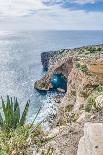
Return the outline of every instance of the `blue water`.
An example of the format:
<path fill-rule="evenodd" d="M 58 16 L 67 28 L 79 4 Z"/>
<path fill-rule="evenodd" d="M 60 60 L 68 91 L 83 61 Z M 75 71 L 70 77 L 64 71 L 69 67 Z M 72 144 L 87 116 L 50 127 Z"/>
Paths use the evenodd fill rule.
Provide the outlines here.
<path fill-rule="evenodd" d="M 78 47 L 86 45 L 95 44 L 99 44 L 103 43 L 103 31 L 36 31 L 38 32 L 35 31 L 31 32 L 12 32 L 14 33 L 6 32 L 0 32 L 0 96 L 6 97 L 4 96 L 8 95 L 13 96 L 17 96 L 21 104 L 21 108 L 22 110 L 26 102 L 29 98 L 31 101 L 29 115 L 29 119 L 33 118 L 35 113 L 40 106 L 44 104 L 44 111 L 47 113 L 48 106 L 46 106 L 50 103 L 47 98 L 51 99 L 50 94 L 44 95 L 39 94 L 33 87 L 35 81 L 39 79 L 43 76 L 42 68 L 40 60 L 40 56 L 41 52 L 45 51 L 61 49 L 68 48 Z"/>

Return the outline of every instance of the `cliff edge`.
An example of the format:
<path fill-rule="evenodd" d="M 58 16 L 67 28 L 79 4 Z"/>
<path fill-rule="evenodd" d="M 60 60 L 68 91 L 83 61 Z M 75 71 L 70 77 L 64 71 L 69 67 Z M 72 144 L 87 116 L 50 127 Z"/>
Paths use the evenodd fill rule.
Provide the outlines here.
<path fill-rule="evenodd" d="M 59 127 L 58 135 L 49 143 L 54 149 L 54 155 L 89 155 L 93 154 L 98 155 L 102 155 L 101 152 L 103 149 L 98 138 L 100 137 L 100 132 L 102 135 L 103 117 L 103 45 L 92 45 L 94 46 L 89 46 L 67 50 L 63 50 L 63 52 L 57 55 L 52 59 L 49 60 L 49 66 L 47 74 L 41 79 L 35 82 L 34 87 L 39 90 L 43 90 L 47 91 L 52 89 L 53 86 L 51 82 L 51 77 L 55 74 L 62 74 L 66 77 L 67 81 L 67 90 L 63 98 L 59 97 L 59 101 L 56 95 L 56 102 L 58 109 L 58 111 L 51 124 L 50 125 L 52 129 L 56 129 Z M 91 133 L 94 127 L 95 126 L 97 132 L 99 131 L 97 138 L 97 142 L 94 147 L 96 137 L 95 132 L 92 137 Z M 86 137 L 89 136 L 93 143 L 90 143 Z M 101 135 L 101 140 L 103 143 L 103 139 Z M 83 138 L 80 140 L 81 136 Z M 82 150 L 82 153 L 79 151 Z M 91 144 L 88 146 L 86 145 Z M 87 123 L 90 122 L 90 124 Z M 92 151 L 91 148 L 89 148 L 92 147 Z"/>

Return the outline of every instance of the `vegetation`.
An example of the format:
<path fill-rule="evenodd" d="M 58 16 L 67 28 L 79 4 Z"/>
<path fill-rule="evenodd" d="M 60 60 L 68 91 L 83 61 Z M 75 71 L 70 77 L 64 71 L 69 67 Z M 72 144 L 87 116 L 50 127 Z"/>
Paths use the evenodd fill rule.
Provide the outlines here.
<path fill-rule="evenodd" d="M 81 65 L 80 70 L 85 73 L 89 70 L 88 69 L 86 65 Z"/>
<path fill-rule="evenodd" d="M 0 126 L 2 130 L 5 130 L 9 132 L 11 129 L 15 129 L 19 126 L 23 126 L 25 124 L 26 118 L 28 112 L 29 106 L 29 101 L 27 102 L 23 112 L 21 116 L 20 115 L 20 109 L 19 104 L 17 98 L 14 97 L 14 100 L 8 96 L 7 95 L 7 99 L 6 104 L 3 99 L 2 97 L 2 101 L 3 115 L 3 117 L 0 112 Z"/>
<path fill-rule="evenodd" d="M 0 155 L 20 155 L 21 152 L 24 155 L 29 155 L 28 151 L 32 145 L 35 147 L 34 150 L 38 151 L 40 148 L 41 147 L 51 139 L 46 137 L 48 136 L 46 135 L 45 135 L 41 127 L 41 123 L 45 121 L 44 120 L 37 124 L 35 124 L 35 121 L 40 111 L 40 108 L 36 115 L 32 124 L 27 125 L 26 123 L 25 125 L 27 114 L 28 114 L 29 106 L 30 101 L 27 102 L 25 106 L 24 110 L 22 114 L 20 114 L 20 109 L 19 104 L 17 98 L 10 98 L 8 95 L 7 97 L 7 101 L 5 102 L 2 97 L 2 115 L 0 112 Z M 52 155 L 51 150 L 52 149 L 49 149 L 46 155 Z M 45 154 L 45 151 L 44 152 Z"/>
<path fill-rule="evenodd" d="M 79 62 L 75 62 L 77 63 L 75 64 L 77 68 L 80 68 L 80 63 Z"/>
<path fill-rule="evenodd" d="M 95 53 L 96 52 L 96 48 L 91 47 L 88 49 L 90 52 L 91 53 Z"/>
<path fill-rule="evenodd" d="M 97 111 L 97 112 L 101 110 L 103 107 L 103 105 L 101 103 L 97 103 L 94 97 L 92 96 L 88 98 L 87 103 L 85 106 L 85 110 L 86 112 Z"/>
<path fill-rule="evenodd" d="M 95 99 L 93 97 L 89 97 L 91 98 L 88 98 L 87 103 L 85 106 L 85 110 L 86 112 L 90 112 L 91 111 L 93 106 L 94 106 L 95 102 Z"/>
<path fill-rule="evenodd" d="M 75 63 L 76 68 L 80 69 L 82 72 L 87 73 L 88 69 L 86 65 L 82 65 L 78 62 Z"/>
<path fill-rule="evenodd" d="M 99 92 L 103 92 L 103 86 L 101 85 L 99 85 L 95 90 Z"/>

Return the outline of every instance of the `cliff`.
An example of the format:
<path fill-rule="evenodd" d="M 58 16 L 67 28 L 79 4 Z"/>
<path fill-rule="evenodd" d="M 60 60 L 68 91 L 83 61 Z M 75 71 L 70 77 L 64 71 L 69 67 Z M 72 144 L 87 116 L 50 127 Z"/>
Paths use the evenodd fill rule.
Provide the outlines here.
<path fill-rule="evenodd" d="M 52 124 L 50 124 L 52 128 L 57 128 L 59 125 L 60 129 L 58 132 L 58 136 L 49 144 L 56 150 L 54 154 L 54 155 L 58 154 L 63 155 L 77 155 L 77 149 L 78 151 L 78 155 L 91 155 L 90 153 L 80 154 L 81 147 L 84 148 L 81 145 L 81 141 L 83 141 L 83 145 L 87 148 L 86 143 L 87 145 L 87 137 L 85 134 L 86 129 L 85 128 L 85 123 L 90 122 L 91 122 L 91 124 L 95 123 L 99 123 L 103 124 L 103 45 L 93 45 L 95 46 L 90 46 L 66 50 L 62 50 L 64 51 L 58 55 L 54 56 L 55 58 L 49 60 L 49 66 L 47 74 L 40 80 L 35 82 L 35 88 L 41 90 L 49 90 L 53 87 L 51 82 L 51 78 L 53 74 L 58 73 L 58 74 L 62 73 L 67 79 L 67 90 L 64 96 L 64 97 L 58 99 L 58 95 L 56 98 L 56 102 L 58 109 L 58 111 L 56 115 L 53 120 Z M 80 139 L 83 135 L 83 133 L 85 138 L 84 138 L 79 142 Z M 101 155 L 101 153 L 95 153 L 95 155 Z M 99 143 L 95 145 L 99 145 L 102 147 L 103 146 Z M 101 129 L 100 127 L 100 131 L 102 132 Z M 93 149 L 92 154 L 94 153 Z M 78 149 L 78 145 L 79 143 L 79 147 Z M 92 144 L 93 146 L 94 148 L 94 144 Z M 83 131 L 84 128 L 84 133 Z M 102 140 L 103 142 L 103 137 Z"/>
<path fill-rule="evenodd" d="M 62 73 L 67 79 L 70 73 L 73 68 L 74 63 L 76 63 L 77 67 L 81 63 L 83 62 L 88 63 L 91 65 L 91 63 L 97 59 L 103 58 L 103 54 L 102 51 L 103 45 L 96 45 L 94 46 L 90 46 L 78 48 L 72 49 L 66 49 L 49 53 L 47 57 L 47 52 L 45 57 L 45 53 L 40 54 L 43 55 L 44 55 L 44 58 L 42 55 L 42 63 L 44 66 L 44 68 L 48 68 L 48 71 L 46 75 L 41 79 L 35 82 L 34 87 L 39 90 L 46 90 L 46 91 L 52 88 L 51 80 L 51 76 L 55 73 Z M 87 69 L 85 67 L 82 63 L 81 67 L 83 67 L 84 66 L 83 70 Z M 91 67 L 87 66 L 89 70 L 93 69 L 93 67 L 89 68 Z M 45 63 L 46 61 L 47 65 L 45 67 Z M 87 62 L 88 61 L 90 62 Z"/>

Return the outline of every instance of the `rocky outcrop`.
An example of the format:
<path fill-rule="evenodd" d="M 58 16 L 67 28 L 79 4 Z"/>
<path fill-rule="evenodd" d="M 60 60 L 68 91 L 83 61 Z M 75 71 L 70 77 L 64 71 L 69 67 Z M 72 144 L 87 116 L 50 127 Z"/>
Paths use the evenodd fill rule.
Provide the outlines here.
<path fill-rule="evenodd" d="M 102 86 L 103 82 L 103 79 L 99 79 L 99 76 L 90 74 L 87 74 L 78 69 L 74 67 L 68 77 L 68 81 L 67 92 L 62 102 L 63 105 L 67 106 L 69 104 L 73 104 L 74 106 L 74 111 L 79 111 L 80 105 L 81 107 L 84 103 L 86 99 L 97 86 L 101 84 Z"/>
<path fill-rule="evenodd" d="M 46 71 L 47 71 L 51 64 L 50 62 L 53 60 L 54 61 L 56 61 L 56 57 L 57 59 L 58 55 L 61 55 L 64 51 L 65 50 L 59 50 L 57 51 L 42 52 L 41 55 L 41 61 L 43 66 L 43 70 Z"/>
<path fill-rule="evenodd" d="M 49 52 L 45 52 L 41 53 L 41 60 L 44 72 L 45 71 L 49 70 L 48 69 L 49 62 L 50 54 Z"/>
<path fill-rule="evenodd" d="M 55 73 L 62 73 L 67 79 L 73 67 L 74 61 L 77 60 L 81 60 L 81 58 L 83 63 L 84 61 L 84 59 L 87 58 L 87 60 L 90 59 L 99 59 L 101 57 L 102 60 L 103 56 L 102 52 L 100 56 L 100 48 L 102 50 L 103 46 L 103 45 L 95 45 L 93 46 L 89 46 L 78 48 L 70 49 L 66 49 L 50 52 L 45 52 L 41 54 L 41 59 L 43 66 L 43 68 L 47 70 L 48 68 L 48 73 L 41 79 L 35 82 L 34 87 L 35 88 L 39 90 L 48 90 L 53 87 L 52 86 L 50 80 L 51 76 Z M 102 79 L 103 77 L 103 76 L 99 75 L 101 76 Z M 85 69 L 84 67 L 83 70 Z"/>
<path fill-rule="evenodd" d="M 64 76 L 64 77 L 68 78 L 68 76 L 71 71 L 73 67 L 72 57 L 68 57 L 70 58 L 63 59 L 62 61 L 58 62 L 55 63 L 54 66 L 49 69 L 48 72 L 42 79 L 35 82 L 34 87 L 35 88 L 39 90 L 45 90 L 46 91 L 51 89 L 52 87 L 51 80 L 50 82 L 51 77 L 54 73 L 58 73 L 58 74 L 62 73 Z"/>
<path fill-rule="evenodd" d="M 84 135 L 80 140 L 78 147 L 77 155 L 103 155 L 103 123 L 86 123 L 84 127 Z"/>

